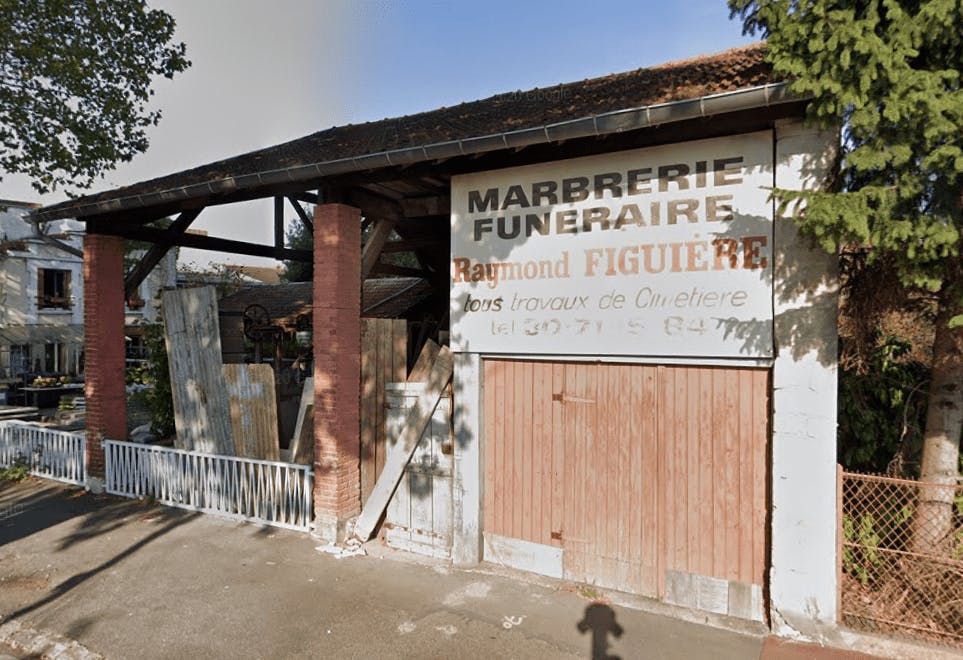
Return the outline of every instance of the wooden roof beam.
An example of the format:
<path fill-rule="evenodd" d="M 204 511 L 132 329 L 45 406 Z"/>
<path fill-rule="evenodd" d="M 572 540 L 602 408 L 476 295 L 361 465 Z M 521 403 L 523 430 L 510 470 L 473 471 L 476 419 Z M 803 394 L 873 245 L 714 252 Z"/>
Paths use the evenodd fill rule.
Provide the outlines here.
<path fill-rule="evenodd" d="M 197 217 L 203 209 L 196 209 L 182 212 L 168 228 L 162 231 L 162 237 L 160 241 L 154 243 L 144 256 L 138 262 L 125 277 L 124 284 L 125 300 L 129 300 L 140 285 L 163 258 L 174 244 L 174 240 L 179 234 L 183 234 Z"/>
<path fill-rule="evenodd" d="M 172 245 L 197 249 L 271 258 L 279 260 L 288 260 L 309 263 L 313 261 L 313 254 L 311 250 L 283 248 L 187 233 L 180 233 L 170 241 Z M 121 226 L 103 225 L 99 222 L 94 221 L 90 233 L 119 236 L 123 238 L 157 243 L 162 242 L 169 238 L 165 231 L 141 226 Z"/>

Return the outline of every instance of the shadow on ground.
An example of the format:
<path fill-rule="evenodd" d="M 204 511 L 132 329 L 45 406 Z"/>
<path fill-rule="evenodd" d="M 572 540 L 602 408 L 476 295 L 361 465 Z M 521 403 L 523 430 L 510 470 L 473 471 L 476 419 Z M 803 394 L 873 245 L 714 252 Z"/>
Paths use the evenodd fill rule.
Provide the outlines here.
<path fill-rule="evenodd" d="M 29 480 L 21 483 L 7 483 L 0 486 L 0 547 L 71 520 L 79 518 L 71 531 L 60 538 L 55 551 L 60 552 L 85 541 L 118 529 L 133 519 L 149 520 L 159 526 L 149 534 L 89 570 L 78 573 L 64 580 L 52 588 L 47 595 L 0 618 L 0 624 L 16 619 L 56 600 L 98 574 L 114 566 L 152 542 L 201 515 L 160 506 L 103 495 L 94 495 L 78 488 L 65 490 L 60 485 L 48 485 Z M 77 623 L 84 628 L 90 625 L 90 621 Z"/>

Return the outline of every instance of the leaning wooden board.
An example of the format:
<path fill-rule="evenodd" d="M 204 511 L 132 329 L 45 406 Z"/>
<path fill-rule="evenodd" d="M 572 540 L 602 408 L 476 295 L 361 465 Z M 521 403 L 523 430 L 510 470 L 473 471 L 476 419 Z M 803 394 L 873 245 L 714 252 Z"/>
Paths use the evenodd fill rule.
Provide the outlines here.
<path fill-rule="evenodd" d="M 314 452 L 314 420 L 313 416 L 314 394 L 313 377 L 308 377 L 303 381 L 302 392 L 294 433 L 289 446 L 289 461 L 300 464 L 313 464 Z"/>
<path fill-rule="evenodd" d="M 176 432 L 175 447 L 223 455 L 235 455 L 228 398 L 223 379 L 216 297 L 213 286 L 164 291 L 162 295 L 165 329 L 165 338 L 169 359 Z"/>
<path fill-rule="evenodd" d="M 278 423 L 274 371 L 269 364 L 226 364 L 222 368 L 229 399 L 231 423 L 237 456 L 267 460 L 279 460 Z"/>
<path fill-rule="evenodd" d="M 389 501 L 436 407 L 452 377 L 453 369 L 453 357 L 448 347 L 442 347 L 432 366 L 425 387 L 412 406 L 397 442 L 391 444 L 385 465 L 370 495 L 366 501 L 355 527 L 355 536 L 362 541 L 368 541 Z"/>

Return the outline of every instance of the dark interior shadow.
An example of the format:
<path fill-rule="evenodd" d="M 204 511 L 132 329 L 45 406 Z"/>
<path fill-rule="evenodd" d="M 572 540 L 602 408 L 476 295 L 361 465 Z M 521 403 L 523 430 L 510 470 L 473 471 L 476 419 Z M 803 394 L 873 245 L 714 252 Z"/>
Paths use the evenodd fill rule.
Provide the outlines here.
<path fill-rule="evenodd" d="M 609 606 L 600 602 L 594 602 L 586 607 L 582 620 L 575 625 L 581 634 L 591 631 L 592 635 L 591 648 L 591 660 L 620 660 L 619 656 L 609 654 L 609 635 L 617 639 L 621 637 L 624 631 L 621 625 L 617 622 L 615 611 Z"/>

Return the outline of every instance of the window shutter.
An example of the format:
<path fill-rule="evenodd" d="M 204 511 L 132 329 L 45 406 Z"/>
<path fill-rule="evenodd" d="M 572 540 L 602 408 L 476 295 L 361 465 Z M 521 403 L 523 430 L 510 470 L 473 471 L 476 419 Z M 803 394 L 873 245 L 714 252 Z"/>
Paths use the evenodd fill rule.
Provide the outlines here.
<path fill-rule="evenodd" d="M 72 272 L 71 270 L 64 271 L 63 288 L 63 294 L 64 301 L 62 305 L 64 309 L 71 309 L 71 280 Z"/>

